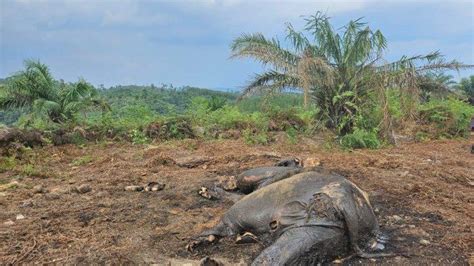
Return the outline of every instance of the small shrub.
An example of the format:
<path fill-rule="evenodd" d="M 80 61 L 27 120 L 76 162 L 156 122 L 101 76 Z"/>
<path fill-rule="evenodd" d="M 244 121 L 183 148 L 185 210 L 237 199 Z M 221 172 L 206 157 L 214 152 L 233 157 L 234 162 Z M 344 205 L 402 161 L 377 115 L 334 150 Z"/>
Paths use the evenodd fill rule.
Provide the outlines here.
<path fill-rule="evenodd" d="M 136 103 L 128 105 L 112 110 L 114 111 L 101 114 L 96 114 L 91 116 L 84 122 L 86 125 L 86 131 L 92 135 L 96 136 L 95 139 L 106 137 L 108 138 L 121 137 L 125 138 L 130 137 L 131 130 L 135 129 L 140 131 L 144 129 L 145 127 L 156 119 L 156 115 L 150 107 L 142 103 Z"/>
<path fill-rule="evenodd" d="M 72 161 L 72 165 L 77 166 L 84 165 L 89 163 L 93 161 L 93 160 L 92 156 L 88 155 L 81 157 L 76 159 Z"/>
<path fill-rule="evenodd" d="M 71 143 L 78 145 L 82 145 L 86 144 L 87 140 L 84 135 L 77 131 L 75 131 L 71 133 Z"/>
<path fill-rule="evenodd" d="M 303 108 L 298 108 L 296 114 L 297 117 L 303 121 L 304 125 L 304 129 L 308 134 L 314 133 L 314 131 L 318 129 L 317 118 L 318 114 L 320 113 L 320 109 L 316 107 L 315 107 L 307 109 Z"/>
<path fill-rule="evenodd" d="M 418 131 L 415 135 L 415 141 L 419 142 L 423 142 L 429 140 L 429 134 L 425 132 L 421 131 Z"/>
<path fill-rule="evenodd" d="M 5 172 L 11 170 L 13 170 L 17 164 L 16 158 L 13 156 L 2 156 L 0 159 L 0 173 Z"/>
<path fill-rule="evenodd" d="M 216 96 L 213 95 L 208 101 L 208 108 L 210 111 L 214 111 L 222 108 L 226 105 L 227 101 L 224 97 Z"/>
<path fill-rule="evenodd" d="M 213 111 L 201 116 L 193 121 L 202 131 L 201 135 L 213 138 L 226 135 L 226 132 L 235 131 L 242 131 L 246 129 L 253 131 L 266 131 L 268 127 L 268 118 L 260 112 L 246 113 L 241 112 L 236 106 L 231 106 L 227 105 L 217 110 Z M 235 133 L 230 135 L 236 135 Z"/>
<path fill-rule="evenodd" d="M 451 138 L 456 137 L 468 137 L 470 130 L 469 125 L 472 117 L 474 116 L 474 107 L 462 101 L 451 98 L 446 100 L 434 100 L 420 106 L 419 111 L 421 124 L 429 126 L 431 125 L 435 127 L 431 132 L 431 135 L 436 138 L 445 137 Z"/>
<path fill-rule="evenodd" d="M 254 132 L 250 129 L 246 129 L 244 130 L 243 131 L 243 137 L 246 143 L 250 145 L 259 144 L 261 145 L 265 145 L 269 143 L 270 141 L 269 137 L 267 133 L 268 132 Z"/>
<path fill-rule="evenodd" d="M 154 139 L 154 138 L 164 140 L 177 139 L 194 138 L 195 136 L 192 127 L 192 123 L 188 118 L 183 116 L 177 117 L 171 117 L 160 121 L 156 121 L 151 123 L 146 127 L 145 132 L 145 136 Z"/>
<path fill-rule="evenodd" d="M 211 113 L 209 116 L 208 122 L 211 124 L 217 125 L 220 129 L 224 130 L 233 129 L 242 129 L 249 128 L 253 126 L 252 115 L 248 115 L 240 112 L 237 107 L 227 106 L 216 111 Z"/>
<path fill-rule="evenodd" d="M 340 139 L 340 143 L 344 148 L 351 149 L 359 149 L 363 148 L 376 149 L 380 147 L 381 143 L 377 136 L 376 132 L 372 131 L 368 131 L 364 129 L 360 129 L 356 128 L 353 133 L 348 134 L 344 136 Z"/>
<path fill-rule="evenodd" d="M 150 141 L 148 137 L 141 131 L 137 129 L 133 129 L 130 134 L 130 138 L 133 144 L 145 144 L 149 142 Z"/>
<path fill-rule="evenodd" d="M 286 133 L 288 140 L 290 144 L 296 144 L 298 140 L 298 131 L 296 129 L 292 128 L 288 128 L 286 131 Z"/>
<path fill-rule="evenodd" d="M 32 164 L 28 163 L 28 164 L 23 165 L 21 169 L 21 173 L 26 176 L 43 176 L 45 175 L 41 174 L 39 170 Z"/>
<path fill-rule="evenodd" d="M 390 90 L 387 90 L 387 97 L 389 112 L 393 119 L 398 120 L 402 119 L 404 115 L 404 113 L 401 106 L 401 98 L 399 90 L 392 89 L 388 89 Z"/>
<path fill-rule="evenodd" d="M 277 109 L 269 111 L 268 114 L 270 122 L 269 130 L 276 131 L 285 131 L 292 128 L 296 130 L 303 130 L 307 124 L 297 115 L 297 110 L 294 108 L 289 108 L 287 109 Z"/>
<path fill-rule="evenodd" d="M 303 106 L 303 95 L 299 93 L 278 93 L 276 94 L 270 94 L 262 96 L 258 96 L 248 97 L 243 99 L 236 104 L 241 111 L 245 113 L 251 113 L 255 112 L 268 111 L 268 109 L 289 109 L 295 106 Z"/>
<path fill-rule="evenodd" d="M 8 183 L 0 183 L 0 192 L 6 191 L 9 190 L 13 190 L 19 188 L 19 186 L 17 182 L 10 182 Z"/>

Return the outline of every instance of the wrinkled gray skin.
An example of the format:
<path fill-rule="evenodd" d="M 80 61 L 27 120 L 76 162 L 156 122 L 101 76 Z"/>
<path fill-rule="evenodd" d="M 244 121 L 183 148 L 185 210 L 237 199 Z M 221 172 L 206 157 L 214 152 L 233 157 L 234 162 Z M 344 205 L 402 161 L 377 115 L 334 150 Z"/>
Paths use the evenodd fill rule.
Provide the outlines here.
<path fill-rule="evenodd" d="M 224 215 L 216 226 L 202 233 L 192 245 L 195 247 L 200 244 L 204 244 L 208 236 L 222 237 L 233 236 L 246 232 L 250 232 L 258 236 L 269 236 L 274 241 L 253 261 L 252 265 L 308 265 L 331 260 L 338 256 L 342 255 L 349 249 L 359 255 L 369 257 L 369 254 L 364 253 L 361 247 L 367 247 L 370 240 L 374 239 L 378 232 L 378 224 L 366 194 L 354 184 L 341 176 L 311 172 L 306 172 L 284 179 L 261 188 L 244 197 L 233 205 Z"/>

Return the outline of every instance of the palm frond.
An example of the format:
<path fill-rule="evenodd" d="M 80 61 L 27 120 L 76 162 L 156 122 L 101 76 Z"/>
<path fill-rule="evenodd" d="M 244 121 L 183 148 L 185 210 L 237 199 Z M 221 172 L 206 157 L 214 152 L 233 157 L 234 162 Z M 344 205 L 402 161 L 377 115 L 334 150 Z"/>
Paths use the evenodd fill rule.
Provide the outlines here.
<path fill-rule="evenodd" d="M 300 84 L 306 88 L 315 87 L 326 87 L 333 86 L 335 82 L 335 77 L 334 68 L 326 62 L 324 58 L 320 57 L 314 57 L 307 53 L 300 61 L 298 65 L 298 75 L 300 78 Z"/>
<path fill-rule="evenodd" d="M 250 57 L 255 59 L 264 65 L 271 64 L 275 69 L 285 71 L 292 71 L 300 57 L 281 47 L 280 42 L 276 39 L 267 39 L 260 33 L 255 34 L 245 34 L 234 40 L 231 46 L 232 53 L 231 58 L 244 57 Z"/>
<path fill-rule="evenodd" d="M 316 56 L 319 55 L 319 51 L 318 51 L 317 47 L 314 46 L 302 32 L 297 32 L 290 23 L 286 23 L 287 30 L 286 28 L 287 33 L 286 40 L 289 40 L 292 44 L 293 45 L 296 52 L 309 51 L 311 51 L 315 57 Z"/>
<path fill-rule="evenodd" d="M 3 93 L 0 97 L 0 108 L 6 109 L 13 108 L 21 108 L 30 105 L 34 99 L 27 87 L 25 85 L 25 80 L 21 76 L 15 77 L 16 77 L 12 79 L 2 88 L 4 89 Z"/>
<path fill-rule="evenodd" d="M 42 98 L 51 100 L 56 99 L 58 96 L 54 86 L 54 80 L 49 70 L 48 66 L 38 61 L 33 60 L 25 60 L 25 70 L 19 72 L 19 76 L 23 76 L 23 89 L 28 90 L 31 95 L 35 98 Z"/>
<path fill-rule="evenodd" d="M 321 53 L 325 55 L 329 62 L 339 64 L 342 62 L 342 51 L 341 46 L 342 40 L 339 34 L 336 33 L 329 21 L 329 17 L 318 11 L 316 14 L 306 19 L 306 25 L 305 30 L 306 30 L 313 34 L 315 42 Z"/>
<path fill-rule="evenodd" d="M 48 117 L 55 122 L 59 122 L 62 118 L 61 111 L 61 106 L 56 102 L 43 99 L 37 99 L 33 101 L 32 109 L 32 113 L 33 117 Z"/>
<path fill-rule="evenodd" d="M 428 71 L 437 71 L 452 70 L 459 71 L 463 69 L 473 68 L 474 66 L 474 65 L 464 64 L 455 60 L 450 61 L 446 61 L 442 59 L 440 59 L 433 62 L 428 62 L 427 64 L 419 66 L 416 70 L 420 73 Z"/>
<path fill-rule="evenodd" d="M 434 60 L 438 60 L 443 57 L 442 56 L 439 51 L 435 51 L 430 53 L 426 55 L 418 55 L 409 57 L 405 56 L 398 60 L 397 61 L 382 65 L 382 66 L 377 67 L 377 69 L 383 71 L 394 72 L 405 69 L 414 69 L 422 63 L 425 62 L 433 62 Z"/>
<path fill-rule="evenodd" d="M 62 92 L 61 90 L 62 97 L 61 97 L 64 104 L 65 104 L 76 101 L 80 101 L 81 98 L 84 98 L 92 96 L 92 94 L 95 94 L 95 89 L 83 79 L 81 79 L 76 83 L 71 85 L 67 85 L 63 87 Z"/>
<path fill-rule="evenodd" d="M 269 71 L 262 74 L 257 74 L 253 80 L 249 85 L 245 87 L 240 96 L 238 100 L 240 100 L 245 97 L 253 94 L 257 92 L 265 92 L 278 90 L 282 90 L 286 88 L 298 88 L 300 80 L 297 77 L 275 71 Z"/>

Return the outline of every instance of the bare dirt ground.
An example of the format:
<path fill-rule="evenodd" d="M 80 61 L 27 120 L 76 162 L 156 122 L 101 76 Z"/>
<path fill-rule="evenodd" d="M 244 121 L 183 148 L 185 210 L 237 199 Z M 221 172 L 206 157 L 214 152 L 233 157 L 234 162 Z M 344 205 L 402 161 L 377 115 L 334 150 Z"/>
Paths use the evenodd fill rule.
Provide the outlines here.
<path fill-rule="evenodd" d="M 94 263 L 180 264 L 192 260 L 196 261 L 208 255 L 233 263 L 249 263 L 263 248 L 258 244 L 236 245 L 229 239 L 193 254 L 184 251 L 189 238 L 215 223 L 232 203 L 221 201 L 210 201 L 198 196 L 197 191 L 201 185 L 215 182 L 219 176 L 236 174 L 248 168 L 274 164 L 280 157 L 295 156 L 302 158 L 317 157 L 324 167 L 347 177 L 369 193 L 383 231 L 391 238 L 386 250 L 405 255 L 369 261 L 357 258 L 343 262 L 347 264 L 445 264 L 465 265 L 473 262 L 474 250 L 474 156 L 470 151 L 474 138 L 467 140 L 448 140 L 423 143 L 407 143 L 397 147 L 372 151 L 368 150 L 350 152 L 334 149 L 325 151 L 317 141 L 305 140 L 296 145 L 278 144 L 267 146 L 248 146 L 241 140 L 207 141 L 188 140 L 141 146 L 123 143 L 90 144 L 83 147 L 72 145 L 56 146 L 34 149 L 26 154 L 14 170 L 0 173 L 0 264 L 31 263 L 89 264 Z M 164 190 L 153 192 L 124 191 L 125 186 L 142 185 L 153 180 L 167 185 Z M 190 155 L 201 160 L 191 165 L 185 165 Z"/>

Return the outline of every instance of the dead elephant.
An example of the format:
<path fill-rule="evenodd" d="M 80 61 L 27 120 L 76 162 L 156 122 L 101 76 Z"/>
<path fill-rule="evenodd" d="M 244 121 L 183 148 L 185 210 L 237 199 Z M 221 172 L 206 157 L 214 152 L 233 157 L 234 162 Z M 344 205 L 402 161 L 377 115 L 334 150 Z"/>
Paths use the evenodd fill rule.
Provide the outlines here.
<path fill-rule="evenodd" d="M 233 205 L 224 215 L 216 226 L 200 234 L 187 248 L 191 250 L 203 244 L 208 244 L 222 237 L 234 236 L 249 232 L 260 238 L 270 238 L 270 243 L 257 258 L 253 261 L 252 265 L 309 265 L 321 262 L 329 261 L 350 251 L 362 257 L 383 256 L 383 254 L 369 254 L 364 251 L 371 243 L 373 247 L 377 243 L 376 237 L 379 231 L 378 223 L 366 194 L 353 183 L 341 176 L 314 172 L 307 172 L 295 175 L 261 188 L 244 197 Z"/>

